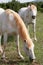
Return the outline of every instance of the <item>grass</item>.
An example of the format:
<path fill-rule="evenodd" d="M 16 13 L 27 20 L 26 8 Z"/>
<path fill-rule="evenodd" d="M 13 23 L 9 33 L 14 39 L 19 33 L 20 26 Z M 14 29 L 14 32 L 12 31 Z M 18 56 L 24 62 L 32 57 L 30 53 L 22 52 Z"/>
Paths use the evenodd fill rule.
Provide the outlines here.
<path fill-rule="evenodd" d="M 8 42 L 5 52 L 6 50 L 6 55 L 8 58 L 9 61 L 10 59 L 9 63 L 5 63 L 1 61 L 1 53 L 0 56 L 0 65 L 33 65 L 31 64 L 30 64 L 28 56 L 27 57 L 23 50 L 23 45 L 21 39 L 20 42 L 20 49 L 22 54 L 25 58 L 26 61 L 25 62 L 20 59 L 19 59 L 16 49 L 16 45 L 14 40 L 14 36 L 10 36 L 12 37 L 8 38 Z M 37 29 L 36 33 L 37 37 L 37 41 L 38 42 L 34 41 L 35 47 L 35 52 L 36 58 L 39 64 L 40 62 L 40 65 L 43 65 L 43 13 L 39 12 L 38 11 L 37 18 L 36 31 Z M 33 33 L 31 35 L 32 30 L 30 28 L 31 33 L 30 31 L 31 36 Z"/>

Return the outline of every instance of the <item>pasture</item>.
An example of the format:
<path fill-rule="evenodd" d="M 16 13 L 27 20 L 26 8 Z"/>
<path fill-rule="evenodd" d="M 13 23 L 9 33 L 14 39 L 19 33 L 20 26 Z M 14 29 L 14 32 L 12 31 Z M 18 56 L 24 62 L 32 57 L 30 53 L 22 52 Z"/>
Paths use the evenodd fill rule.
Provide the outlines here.
<path fill-rule="evenodd" d="M 1 59 L 1 53 L 0 56 L 0 65 L 31 65 L 33 64 L 30 64 L 29 58 L 28 57 L 25 53 L 23 49 L 23 44 L 21 40 L 20 41 L 20 48 L 21 52 L 25 58 L 25 61 L 21 60 L 18 55 L 17 53 L 16 46 L 14 39 L 15 38 L 14 35 L 12 37 L 11 35 L 8 39 L 8 41 L 7 46 L 5 50 L 6 52 L 7 60 L 9 60 L 9 62 L 8 63 L 4 63 Z M 36 58 L 39 64 L 42 65 L 43 65 L 43 13 L 42 12 L 38 12 L 37 17 L 36 31 L 37 38 L 37 42 L 35 41 L 33 41 L 35 45 L 35 52 Z M 33 34 L 33 32 L 32 29 L 33 31 L 31 24 L 30 26 L 30 34 L 32 38 Z M 32 33 L 31 34 L 31 32 L 32 32 Z"/>

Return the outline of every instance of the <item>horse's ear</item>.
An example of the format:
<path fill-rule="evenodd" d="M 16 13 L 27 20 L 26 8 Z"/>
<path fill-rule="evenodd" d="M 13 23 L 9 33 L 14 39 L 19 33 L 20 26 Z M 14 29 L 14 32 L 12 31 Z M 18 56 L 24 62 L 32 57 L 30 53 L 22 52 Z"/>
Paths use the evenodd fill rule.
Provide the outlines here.
<path fill-rule="evenodd" d="M 27 7 L 30 8 L 30 5 Z"/>
<path fill-rule="evenodd" d="M 31 5 L 29 5 L 28 8 L 31 12 Z"/>

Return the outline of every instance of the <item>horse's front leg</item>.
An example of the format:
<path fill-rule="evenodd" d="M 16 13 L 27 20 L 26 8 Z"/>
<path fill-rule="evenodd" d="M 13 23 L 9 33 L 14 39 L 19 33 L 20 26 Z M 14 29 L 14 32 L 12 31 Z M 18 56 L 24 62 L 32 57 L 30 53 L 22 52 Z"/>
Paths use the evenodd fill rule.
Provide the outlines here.
<path fill-rule="evenodd" d="M 1 44 L 1 39 L 2 35 L 0 35 L 0 52 L 3 53 L 3 50 Z"/>
<path fill-rule="evenodd" d="M 34 34 L 34 40 L 36 40 L 37 42 L 36 33 L 36 23 L 33 24 Z"/>
<path fill-rule="evenodd" d="M 29 30 L 30 32 L 29 28 L 29 24 L 27 24 L 27 26 L 29 37 L 30 35 Z"/>
<path fill-rule="evenodd" d="M 3 38 L 3 51 L 2 58 L 5 59 L 6 58 L 5 55 L 5 51 L 7 40 L 7 35 L 8 34 L 4 33 Z"/>
<path fill-rule="evenodd" d="M 20 51 L 19 42 L 19 34 L 17 34 L 17 42 L 16 40 L 17 50 L 18 54 L 20 57 L 20 58 L 24 60 L 24 58 L 21 53 Z"/>

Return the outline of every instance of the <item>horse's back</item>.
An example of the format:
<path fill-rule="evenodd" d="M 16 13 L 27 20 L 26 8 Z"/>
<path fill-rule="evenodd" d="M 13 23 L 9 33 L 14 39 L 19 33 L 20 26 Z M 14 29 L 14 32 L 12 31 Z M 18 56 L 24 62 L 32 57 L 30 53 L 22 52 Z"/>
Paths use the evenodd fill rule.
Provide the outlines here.
<path fill-rule="evenodd" d="M 2 8 L 0 8 L 0 16 L 5 10 Z"/>
<path fill-rule="evenodd" d="M 24 11 L 28 8 L 26 7 L 24 7 L 20 9 L 19 8 L 19 13 L 20 11 Z"/>
<path fill-rule="evenodd" d="M 19 10 L 18 12 L 20 16 L 24 15 L 25 11 L 26 11 L 27 7 L 24 7 L 20 9 Z"/>

